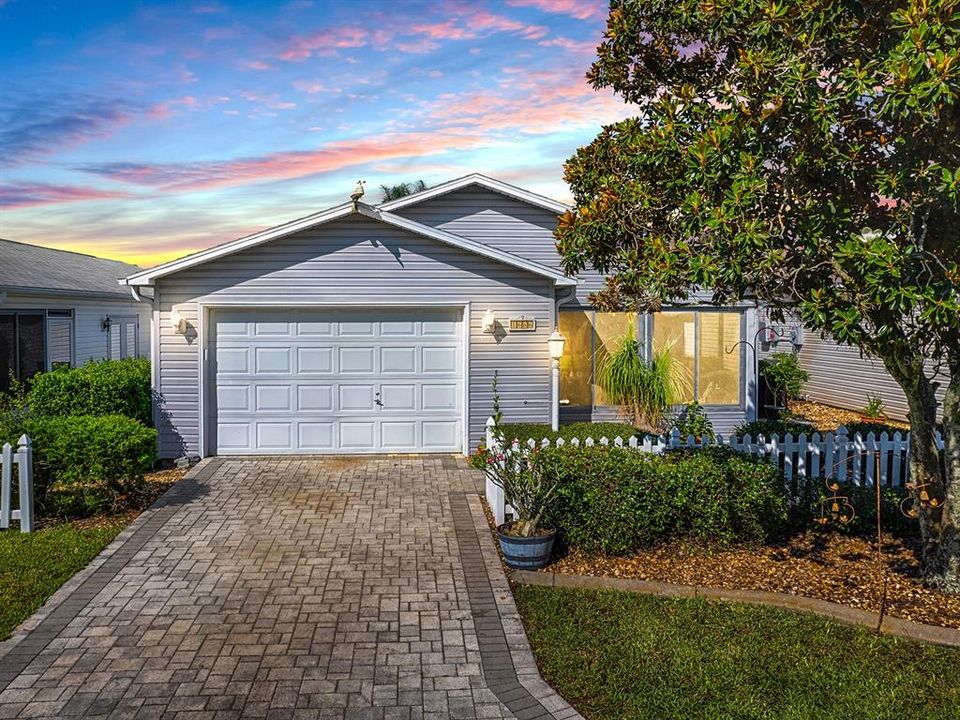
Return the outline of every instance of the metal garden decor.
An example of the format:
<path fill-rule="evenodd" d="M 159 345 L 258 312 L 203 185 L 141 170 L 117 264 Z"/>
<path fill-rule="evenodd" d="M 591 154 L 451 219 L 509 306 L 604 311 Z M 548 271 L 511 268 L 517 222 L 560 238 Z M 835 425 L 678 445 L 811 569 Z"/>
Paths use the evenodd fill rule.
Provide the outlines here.
<path fill-rule="evenodd" d="M 873 452 L 875 460 L 874 484 L 876 508 L 876 542 L 875 549 L 881 593 L 877 629 L 878 633 L 882 625 L 887 608 L 888 594 L 888 567 L 883 554 L 882 535 L 882 521 L 881 452 Z M 832 524 L 849 525 L 856 518 L 856 511 L 849 496 L 839 494 L 842 486 L 831 477 L 839 462 L 831 470 L 830 475 L 824 480 L 830 495 L 820 500 L 820 516 L 816 521 L 821 525 Z M 923 509 L 936 508 L 941 504 L 941 500 L 930 495 L 927 484 L 908 482 L 905 486 L 911 493 L 900 502 L 900 510 L 906 518 L 916 519 L 919 515 L 918 506 Z"/>

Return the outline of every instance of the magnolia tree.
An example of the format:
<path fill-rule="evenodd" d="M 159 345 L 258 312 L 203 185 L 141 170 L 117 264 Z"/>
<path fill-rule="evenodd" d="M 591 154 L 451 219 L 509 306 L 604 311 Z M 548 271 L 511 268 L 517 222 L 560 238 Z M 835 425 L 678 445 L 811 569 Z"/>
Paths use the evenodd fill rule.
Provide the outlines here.
<path fill-rule="evenodd" d="M 911 470 L 914 483 L 927 491 L 935 503 L 913 501 L 920 518 L 925 572 L 930 583 L 960 592 L 960 273 L 958 259 L 960 167 L 960 5 L 957 0 L 878 2 L 742 0 L 613 0 L 606 32 L 588 78 L 595 88 L 610 88 L 636 107 L 636 117 L 611 125 L 566 163 L 565 174 L 577 207 L 562 218 L 556 234 L 566 271 L 574 273 L 589 265 L 608 275 L 607 287 L 593 298 L 598 307 L 655 309 L 665 302 L 684 302 L 691 288 L 712 288 L 716 304 L 751 299 L 771 308 L 775 317 L 799 313 L 806 325 L 879 359 L 907 394 L 912 432 Z M 945 468 L 935 444 L 938 384 L 944 386 Z"/>

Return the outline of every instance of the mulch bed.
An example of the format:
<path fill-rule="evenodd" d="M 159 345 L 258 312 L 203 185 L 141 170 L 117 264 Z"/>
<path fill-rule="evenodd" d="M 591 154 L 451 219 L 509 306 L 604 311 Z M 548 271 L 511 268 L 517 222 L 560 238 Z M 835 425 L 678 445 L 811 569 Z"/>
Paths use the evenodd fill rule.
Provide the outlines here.
<path fill-rule="evenodd" d="M 90 517 L 73 520 L 72 524 L 81 529 L 104 527 L 110 526 L 121 522 L 125 525 L 132 521 L 152 504 L 174 484 L 184 477 L 186 470 L 173 468 L 147 473 L 144 477 L 144 491 L 133 497 L 125 498 L 123 506 L 113 511 L 99 513 Z M 38 517 L 36 523 L 37 529 L 53 527 L 62 523 L 64 519 L 51 516 Z"/>
<path fill-rule="evenodd" d="M 547 572 L 637 579 L 726 589 L 771 591 L 822 599 L 873 612 L 879 612 L 881 592 L 880 576 L 874 542 L 829 531 L 808 531 L 778 545 L 710 550 L 694 546 L 674 546 L 645 550 L 628 557 L 589 556 L 575 550 L 546 568 Z M 887 536 L 884 540 L 884 555 L 888 568 L 887 613 L 895 617 L 945 627 L 960 628 L 960 598 L 923 587 L 916 552 L 900 540 Z"/>
<path fill-rule="evenodd" d="M 789 410 L 801 419 L 811 422 L 818 432 L 827 432 L 835 430 L 838 426 L 864 422 L 859 412 L 839 408 L 819 403 L 804 401 L 790 401 Z M 909 424 L 893 420 L 883 419 L 883 424 L 909 430 Z"/>

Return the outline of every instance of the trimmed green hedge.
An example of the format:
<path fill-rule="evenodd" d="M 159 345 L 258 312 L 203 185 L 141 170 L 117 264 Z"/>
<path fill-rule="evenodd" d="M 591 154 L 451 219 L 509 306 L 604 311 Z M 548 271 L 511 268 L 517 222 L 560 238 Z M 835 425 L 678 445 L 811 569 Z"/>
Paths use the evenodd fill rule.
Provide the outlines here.
<path fill-rule="evenodd" d="M 23 430 L 31 439 L 34 452 L 34 491 L 38 507 L 48 514 L 74 516 L 87 515 L 117 503 L 122 497 L 140 491 L 144 473 L 150 470 L 156 461 L 157 432 L 136 420 L 120 415 L 103 416 L 31 417 L 24 421 Z"/>
<path fill-rule="evenodd" d="M 780 419 L 760 419 L 754 421 L 743 423 L 735 428 L 735 433 L 738 439 L 742 439 L 745 435 L 749 434 L 753 440 L 761 436 L 769 439 L 773 434 L 782 437 L 789 433 L 795 437 L 804 432 L 808 437 L 816 431 L 812 425 L 796 421 Z"/>
<path fill-rule="evenodd" d="M 760 542 L 784 530 L 789 515 L 784 479 L 777 467 L 765 460 L 718 447 L 673 451 L 657 456 L 617 447 L 569 448 L 541 450 L 540 459 L 548 473 L 559 476 L 560 486 L 543 525 L 558 529 L 562 541 L 591 553 L 622 554 L 672 539 L 687 539 L 705 543 Z"/>
<path fill-rule="evenodd" d="M 26 397 L 30 415 L 36 417 L 91 416 L 122 415 L 138 420 L 145 425 L 152 425 L 151 376 L 149 359 L 141 358 L 133 359 L 96 361 L 74 368 L 64 367 L 34 376 Z"/>
<path fill-rule="evenodd" d="M 519 439 L 522 443 L 531 438 L 538 441 L 546 438 L 552 441 L 562 437 L 566 441 L 576 438 L 583 440 L 591 436 L 596 442 L 602 437 L 606 437 L 612 441 L 615 437 L 620 436 L 626 441 L 632 434 L 641 440 L 649 434 L 644 431 L 626 423 L 604 422 L 578 422 L 561 425 L 558 431 L 553 431 L 548 423 L 503 423 L 501 427 L 507 440 Z"/>

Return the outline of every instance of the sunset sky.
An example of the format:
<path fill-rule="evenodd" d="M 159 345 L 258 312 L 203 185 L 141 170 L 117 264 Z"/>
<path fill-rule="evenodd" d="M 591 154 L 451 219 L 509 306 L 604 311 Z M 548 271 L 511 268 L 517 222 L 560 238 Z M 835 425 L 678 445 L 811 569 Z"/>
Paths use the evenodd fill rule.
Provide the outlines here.
<path fill-rule="evenodd" d="M 284 3 L 216 0 L 177 2 L 0 0 L 0 237 L 90 253 L 150 265 L 344 201 L 360 177 L 368 181 L 368 199 L 379 200 L 378 185 L 421 178 L 432 185 L 476 170 L 562 200 L 570 198 L 562 179 L 562 162 L 579 146 L 590 141 L 603 125 L 630 113 L 614 96 L 594 92 L 584 79 L 605 24 L 604 0 L 293 1 Z"/>

